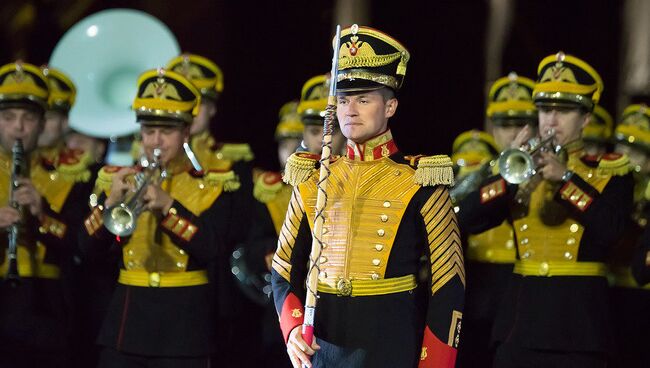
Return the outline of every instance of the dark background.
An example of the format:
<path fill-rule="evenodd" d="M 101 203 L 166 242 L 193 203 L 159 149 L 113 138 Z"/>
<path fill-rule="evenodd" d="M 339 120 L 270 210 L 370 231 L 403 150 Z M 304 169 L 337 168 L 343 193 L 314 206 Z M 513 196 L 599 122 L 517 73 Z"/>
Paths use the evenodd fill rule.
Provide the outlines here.
<path fill-rule="evenodd" d="M 298 98 L 302 85 L 309 77 L 329 71 L 331 56 L 330 40 L 334 31 L 334 1 L 260 1 L 158 0 L 126 1 L 60 0 L 20 1 L 4 0 L 1 22 L 30 4 L 34 20 L 31 26 L 14 29 L 5 27 L 0 40 L 5 47 L 0 48 L 0 56 L 5 63 L 19 57 L 37 65 L 46 62 L 60 37 L 77 20 L 103 9 L 121 7 L 143 10 L 161 19 L 177 37 L 182 50 L 206 56 L 221 66 L 225 76 L 225 86 L 213 128 L 219 140 L 250 142 L 256 154 L 256 165 L 269 169 L 278 169 L 273 137 L 278 111 L 283 103 Z M 486 85 L 484 73 L 485 30 L 488 12 L 487 1 L 390 1 L 369 1 L 369 24 L 399 39 L 412 52 L 404 85 L 399 95 L 400 103 L 397 116 L 390 121 L 400 150 L 410 153 L 449 153 L 453 139 L 464 130 L 483 127 Z M 605 85 L 602 104 L 610 111 L 614 111 L 618 76 L 621 2 L 614 0 L 515 0 L 513 28 L 505 43 L 502 75 L 512 70 L 534 79 L 539 61 L 544 57 L 562 50 L 586 60 L 602 75 Z"/>

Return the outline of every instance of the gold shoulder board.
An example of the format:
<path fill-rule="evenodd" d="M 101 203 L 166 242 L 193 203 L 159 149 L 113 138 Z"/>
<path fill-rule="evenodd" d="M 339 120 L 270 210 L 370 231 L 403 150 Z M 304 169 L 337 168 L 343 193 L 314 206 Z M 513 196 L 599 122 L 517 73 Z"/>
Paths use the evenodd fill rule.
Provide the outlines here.
<path fill-rule="evenodd" d="M 612 153 L 608 153 L 603 155 L 600 159 L 598 165 L 598 175 L 622 176 L 629 173 L 630 168 L 630 164 L 629 157 L 624 154 Z"/>
<path fill-rule="evenodd" d="M 88 164 L 90 160 L 90 155 L 81 150 L 64 149 L 60 151 L 55 167 L 57 172 L 65 179 L 76 182 L 89 182 L 91 175 L 90 171 L 88 168 Z"/>
<path fill-rule="evenodd" d="M 245 143 L 225 143 L 216 151 L 217 158 L 222 159 L 229 160 L 234 162 L 239 161 L 245 161 L 247 162 L 253 160 L 254 155 L 249 145 Z"/>
<path fill-rule="evenodd" d="M 253 189 L 253 194 L 255 198 L 259 201 L 263 203 L 267 203 L 271 201 L 275 198 L 282 188 L 284 184 L 282 181 L 282 177 L 280 173 L 268 171 L 260 174 L 255 181 Z"/>

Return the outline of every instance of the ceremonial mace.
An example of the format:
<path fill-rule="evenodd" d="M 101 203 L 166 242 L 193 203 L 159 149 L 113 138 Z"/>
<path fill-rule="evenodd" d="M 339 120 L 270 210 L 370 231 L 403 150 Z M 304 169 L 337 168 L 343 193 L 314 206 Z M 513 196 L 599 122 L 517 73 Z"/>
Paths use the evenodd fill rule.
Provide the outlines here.
<path fill-rule="evenodd" d="M 311 347 L 314 336 L 314 320 L 317 300 L 318 298 L 317 292 L 318 278 L 320 271 L 320 258 L 323 246 L 323 225 L 325 221 L 325 216 L 324 212 L 327 202 L 327 184 L 330 173 L 331 144 L 333 127 L 336 117 L 336 91 L 341 29 L 340 25 L 337 25 L 334 43 L 328 100 L 324 122 L 322 146 L 322 151 L 320 161 L 320 170 L 319 179 L 317 183 L 317 196 L 313 235 L 312 245 L 310 255 L 310 264 L 307 279 L 307 291 L 305 305 L 305 315 L 302 330 L 302 336 L 304 341 Z"/>

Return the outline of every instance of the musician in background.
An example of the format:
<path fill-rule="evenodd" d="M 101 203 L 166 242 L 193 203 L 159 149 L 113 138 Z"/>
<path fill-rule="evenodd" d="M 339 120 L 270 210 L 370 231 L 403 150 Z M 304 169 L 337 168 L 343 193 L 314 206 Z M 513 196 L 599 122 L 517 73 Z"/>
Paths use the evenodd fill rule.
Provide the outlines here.
<path fill-rule="evenodd" d="M 322 148 L 323 126 L 329 88 L 329 74 L 315 76 L 306 81 L 301 90 L 301 98 L 298 107 L 298 112 L 304 125 L 303 138 L 299 151 L 307 152 L 315 154 L 320 154 Z M 335 155 L 345 154 L 346 141 L 339 127 L 334 126 L 332 136 L 332 147 L 331 152 Z"/>
<path fill-rule="evenodd" d="M 112 245 L 122 249 L 118 282 L 98 340 L 103 347 L 98 367 L 209 367 L 214 335 L 212 295 L 207 268 L 214 258 L 222 254 L 229 241 L 234 202 L 232 193 L 240 186 L 227 161 L 204 162 L 202 170 L 196 169 L 183 151 L 183 144 L 190 140 L 190 125 L 197 111 L 201 95 L 185 77 L 173 72 L 159 69 L 143 72 L 138 81 L 137 95 L 133 104 L 142 137 L 142 143 L 148 162 L 156 162 L 156 154 L 159 149 L 158 169 L 135 167 L 124 168 L 105 166 L 100 170 L 96 185 L 96 195 L 91 213 L 86 219 L 80 235 L 82 251 L 89 259 L 104 257 Z M 121 216 L 113 217 L 112 208 L 125 202 L 132 210 L 143 204 L 145 211 L 134 220 L 137 225 L 132 234 L 118 235 L 120 227 L 111 224 L 120 220 Z M 142 171 L 150 178 L 144 182 L 134 181 L 133 175 Z M 143 185 L 141 195 L 134 194 L 134 187 Z"/>
<path fill-rule="evenodd" d="M 410 54 L 397 40 L 377 30 L 354 25 L 341 32 L 336 111 L 341 132 L 348 138 L 346 156 L 331 161 L 323 233 L 323 242 L 318 279 L 318 303 L 315 314 L 315 343 L 308 347 L 301 335 L 304 310 L 303 306 L 317 191 L 319 154 L 295 153 L 288 161 L 284 177 L 294 188 L 273 261 L 272 279 L 274 300 L 289 356 L 295 368 L 304 363 L 316 367 L 453 367 L 460 333 L 465 281 L 461 245 L 456 220 L 447 188 L 454 180 L 449 156 L 406 156 L 399 151 L 387 123 L 399 106 L 395 94 L 401 86 Z M 423 254 L 429 261 L 429 281 L 423 284 L 417 282 Z"/>
<path fill-rule="evenodd" d="M 609 271 L 612 320 L 617 321 L 614 325 L 617 351 L 610 363 L 611 367 L 645 367 L 650 365 L 650 355 L 646 346 L 650 338 L 650 320 L 646 317 L 650 306 L 650 289 L 638 283 L 633 277 L 631 267 L 636 249 L 639 245 L 639 240 L 647 226 L 650 210 L 648 203 L 650 176 L 650 111 L 645 104 L 632 104 L 624 110 L 621 120 L 614 133 L 615 151 L 628 156 L 634 179 L 634 206 L 632 212 L 628 214 L 625 233 L 611 253 L 608 261 Z"/>
<path fill-rule="evenodd" d="M 251 210 L 254 200 L 252 193 L 253 185 L 253 163 L 254 155 L 247 143 L 228 143 L 219 141 L 213 136 L 211 124 L 215 121 L 218 110 L 218 101 L 224 89 L 224 76 L 220 67 L 210 59 L 199 55 L 186 53 L 174 58 L 168 62 L 167 68 L 184 76 L 194 85 L 201 95 L 201 103 L 190 127 L 190 145 L 201 163 L 226 161 L 231 163 L 232 169 L 237 176 L 241 186 L 235 194 L 238 208 L 233 215 L 238 218 L 231 223 L 235 227 L 232 233 L 240 235 L 232 239 L 234 243 L 223 249 L 225 253 L 217 258 L 216 263 L 209 269 L 214 283 L 219 318 L 216 327 L 219 335 L 216 347 L 220 352 L 214 359 L 216 365 L 239 367 L 244 360 L 253 357 L 255 353 L 245 350 L 242 341 L 246 340 L 250 330 L 255 329 L 259 321 L 259 308 L 240 292 L 230 271 L 228 260 L 237 243 L 244 241 L 251 225 Z"/>
<path fill-rule="evenodd" d="M 600 156 L 610 151 L 610 141 L 613 131 L 613 120 L 610 114 L 601 105 L 595 105 L 589 122 L 583 131 L 583 139 L 585 146 L 585 153 L 588 155 Z"/>
<path fill-rule="evenodd" d="M 53 163 L 37 154 L 37 141 L 45 123 L 44 113 L 50 108 L 48 101 L 50 91 L 47 79 L 39 68 L 30 64 L 17 62 L 0 67 L 0 159 L 1 163 L 0 179 L 3 189 L 0 193 L 0 228 L 6 231 L 12 226 L 18 226 L 17 269 L 19 279 L 14 285 L 7 280 L 8 269 L 7 236 L 3 231 L 0 273 L 0 367 L 69 367 L 70 323 L 70 266 L 76 230 L 82 220 L 85 199 L 92 188 L 90 183 L 84 182 L 90 175 L 76 155 L 60 156 Z M 9 206 L 12 171 L 12 148 L 17 140 L 22 140 L 25 161 L 12 196 L 20 209 Z"/>
<path fill-rule="evenodd" d="M 466 252 L 467 287 L 464 320 L 464 336 L 459 347 L 458 367 L 475 367 L 484 365 L 493 360 L 494 350 L 490 343 L 490 335 L 497 312 L 506 290 L 507 285 L 516 257 L 512 225 L 505 219 L 500 225 L 482 233 L 468 236 Z M 472 186 L 462 185 L 467 179 L 458 178 L 456 186 L 452 191 L 453 196 L 459 196 L 457 204 L 464 196 L 477 189 L 485 179 L 498 171 L 498 155 L 490 152 L 499 152 L 508 148 L 522 129 L 537 132 L 537 110 L 532 100 L 534 81 L 511 72 L 508 76 L 500 78 L 491 86 L 486 114 L 492 136 L 482 132 L 460 135 L 454 143 L 454 154 L 451 159 L 456 162 L 461 158 L 468 164 L 471 160 L 471 156 L 483 152 L 484 157 L 471 178 Z M 480 150 L 474 149 L 467 153 L 460 153 L 468 150 L 466 141 L 483 142 L 484 147 L 492 148 Z M 466 187 L 461 195 L 455 195 L 456 187 Z M 461 221 L 458 226 L 465 232 L 464 225 Z M 461 212 L 467 210 L 459 206 Z M 461 215 L 460 219 L 466 218 Z"/>
<path fill-rule="evenodd" d="M 540 165 L 531 178 L 519 185 L 505 181 L 521 173 L 503 172 L 491 178 L 463 201 L 459 215 L 470 233 L 479 233 L 500 224 L 507 219 L 512 223 L 518 255 L 505 297 L 499 309 L 492 336 L 498 345 L 495 358 L 495 367 L 605 367 L 611 349 L 608 331 L 607 286 L 604 262 L 608 251 L 622 234 L 632 203 L 632 177 L 628 173 L 628 158 L 623 155 L 606 155 L 596 158 L 584 154 L 582 131 L 589 121 L 592 109 L 599 99 L 603 88 L 602 80 L 595 70 L 581 59 L 560 52 L 543 59 L 538 68 L 538 79 L 533 92 L 533 99 L 539 111 L 539 131 L 543 138 L 551 138 L 551 146 L 561 146 L 561 151 L 543 150 L 532 158 Z M 523 130 L 515 140 L 518 145 L 527 140 L 529 131 Z"/>

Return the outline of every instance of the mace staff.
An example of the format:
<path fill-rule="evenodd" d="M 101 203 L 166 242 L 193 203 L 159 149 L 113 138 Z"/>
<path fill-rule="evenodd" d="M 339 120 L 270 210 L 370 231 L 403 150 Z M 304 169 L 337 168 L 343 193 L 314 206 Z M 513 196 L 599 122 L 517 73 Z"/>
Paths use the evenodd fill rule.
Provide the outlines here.
<path fill-rule="evenodd" d="M 317 197 L 314 224 L 312 245 L 310 255 L 310 264 L 307 279 L 307 291 L 305 305 L 305 315 L 302 330 L 302 336 L 304 341 L 310 346 L 312 345 L 314 333 L 314 321 L 316 307 L 318 296 L 317 292 L 318 278 L 320 271 L 320 259 L 323 246 L 323 225 L 325 221 L 325 216 L 324 211 L 327 204 L 327 185 L 330 173 L 330 167 L 332 131 L 336 117 L 336 91 L 340 42 L 341 26 L 337 25 L 333 48 L 333 55 L 328 100 L 324 122 L 321 159 L 320 160 L 320 166 L 319 179 L 317 183 Z"/>

